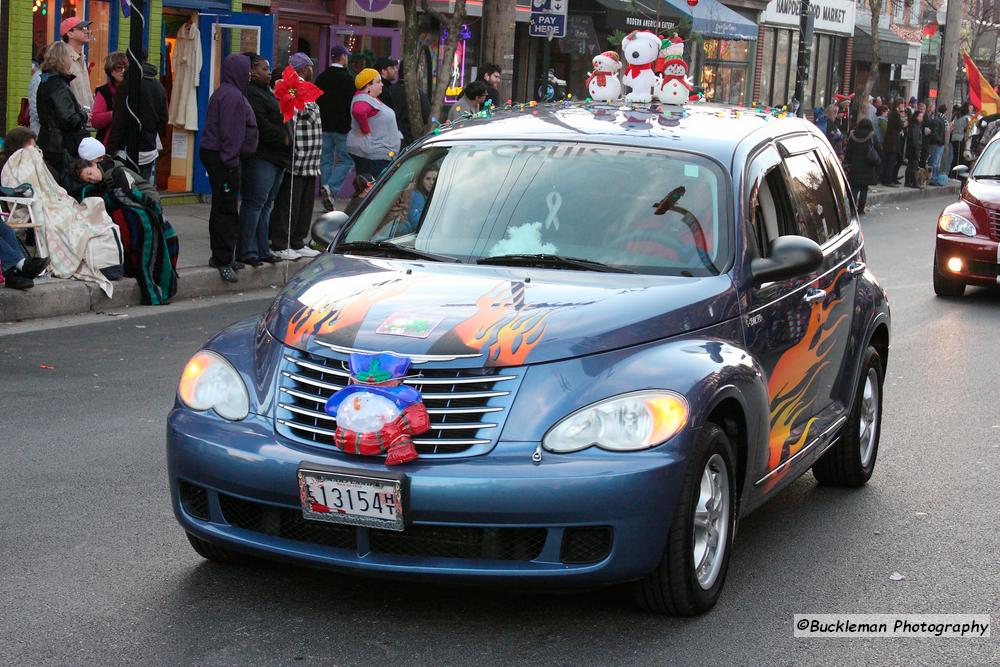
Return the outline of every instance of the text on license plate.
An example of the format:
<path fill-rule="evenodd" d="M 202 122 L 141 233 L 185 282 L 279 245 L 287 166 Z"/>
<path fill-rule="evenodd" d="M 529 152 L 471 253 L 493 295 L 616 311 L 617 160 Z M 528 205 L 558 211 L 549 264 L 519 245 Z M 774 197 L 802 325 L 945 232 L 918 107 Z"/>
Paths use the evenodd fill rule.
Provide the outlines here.
<path fill-rule="evenodd" d="M 403 529 L 401 486 L 398 480 L 374 478 L 315 471 L 299 470 L 300 495 L 304 518 L 353 525 L 399 530 Z"/>

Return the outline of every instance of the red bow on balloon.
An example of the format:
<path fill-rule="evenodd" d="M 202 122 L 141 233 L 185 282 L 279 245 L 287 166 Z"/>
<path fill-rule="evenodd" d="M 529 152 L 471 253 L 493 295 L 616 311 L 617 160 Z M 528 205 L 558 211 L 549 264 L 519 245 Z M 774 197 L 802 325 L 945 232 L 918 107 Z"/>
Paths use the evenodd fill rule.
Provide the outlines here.
<path fill-rule="evenodd" d="M 274 95 L 278 100 L 283 117 L 286 122 L 292 119 L 296 110 L 303 110 L 306 104 L 317 100 L 323 93 L 318 87 L 302 78 L 291 65 L 287 65 L 282 74 L 282 78 L 278 80 L 275 86 Z"/>

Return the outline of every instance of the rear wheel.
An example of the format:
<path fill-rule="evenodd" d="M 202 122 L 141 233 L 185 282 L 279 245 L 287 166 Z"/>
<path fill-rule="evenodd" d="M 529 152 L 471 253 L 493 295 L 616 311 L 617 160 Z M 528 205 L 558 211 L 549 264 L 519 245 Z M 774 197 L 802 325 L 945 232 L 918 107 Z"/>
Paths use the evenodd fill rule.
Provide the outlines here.
<path fill-rule="evenodd" d="M 252 557 L 201 539 L 187 532 L 188 540 L 194 550 L 201 556 L 210 561 L 227 564 L 246 564 L 255 561 Z"/>
<path fill-rule="evenodd" d="M 822 484 L 832 486 L 859 487 L 865 484 L 871 477 L 876 461 L 881 428 L 883 372 L 881 360 L 874 347 L 869 346 L 866 351 L 862 373 L 852 408 L 839 440 L 813 465 L 813 475 Z"/>
<path fill-rule="evenodd" d="M 639 606 L 648 611 L 680 616 L 694 616 L 712 608 L 720 595 L 726 576 L 734 531 L 736 510 L 736 488 L 732 446 L 725 432 L 718 426 L 709 422 L 702 427 L 686 471 L 680 495 L 671 523 L 664 555 L 656 570 L 634 584 L 634 596 Z"/>
<path fill-rule="evenodd" d="M 942 297 L 960 297 L 964 295 L 966 285 L 963 281 L 948 278 L 941 274 L 938 268 L 938 262 L 937 255 L 935 254 L 933 270 L 933 285 L 936 295 Z"/>

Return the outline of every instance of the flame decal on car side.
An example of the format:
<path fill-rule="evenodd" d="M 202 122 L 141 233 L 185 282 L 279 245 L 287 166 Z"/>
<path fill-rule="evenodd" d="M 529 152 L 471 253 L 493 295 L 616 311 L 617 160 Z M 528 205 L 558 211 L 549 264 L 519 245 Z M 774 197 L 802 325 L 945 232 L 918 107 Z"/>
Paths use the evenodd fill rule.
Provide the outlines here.
<path fill-rule="evenodd" d="M 826 290 L 828 297 L 811 309 L 807 327 L 800 341 L 786 351 L 779 359 L 770 375 L 768 386 L 770 409 L 770 421 L 768 470 L 775 470 L 796 453 L 807 443 L 816 417 L 810 417 L 797 435 L 793 435 L 802 415 L 811 413 L 814 401 L 813 386 L 831 360 L 827 358 L 832 349 L 838 329 L 847 319 L 847 312 L 832 317 L 837 306 L 842 302 L 842 298 L 828 298 L 846 272 L 842 270 L 835 277 Z M 778 482 L 790 468 L 785 467 L 768 479 L 768 489 Z"/>

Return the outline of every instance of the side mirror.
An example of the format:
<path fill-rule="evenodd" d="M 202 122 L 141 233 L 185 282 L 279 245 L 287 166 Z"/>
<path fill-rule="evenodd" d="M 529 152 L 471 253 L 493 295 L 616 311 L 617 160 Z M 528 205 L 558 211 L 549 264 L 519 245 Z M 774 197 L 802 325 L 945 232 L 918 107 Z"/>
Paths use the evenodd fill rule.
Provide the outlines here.
<path fill-rule="evenodd" d="M 813 240 L 801 236 L 790 235 L 777 237 L 770 244 L 768 257 L 752 259 L 751 271 L 754 284 L 759 284 L 808 275 L 821 267 L 824 259 L 820 246 Z"/>
<path fill-rule="evenodd" d="M 964 183 L 969 177 L 969 167 L 965 165 L 958 165 L 952 169 L 951 173 L 953 177 L 960 181 Z"/>
<path fill-rule="evenodd" d="M 312 238 L 319 241 L 325 245 L 330 245 L 334 240 L 339 232 L 349 220 L 349 216 L 345 213 L 341 211 L 332 211 L 323 214 L 313 222 L 311 234 Z"/>

